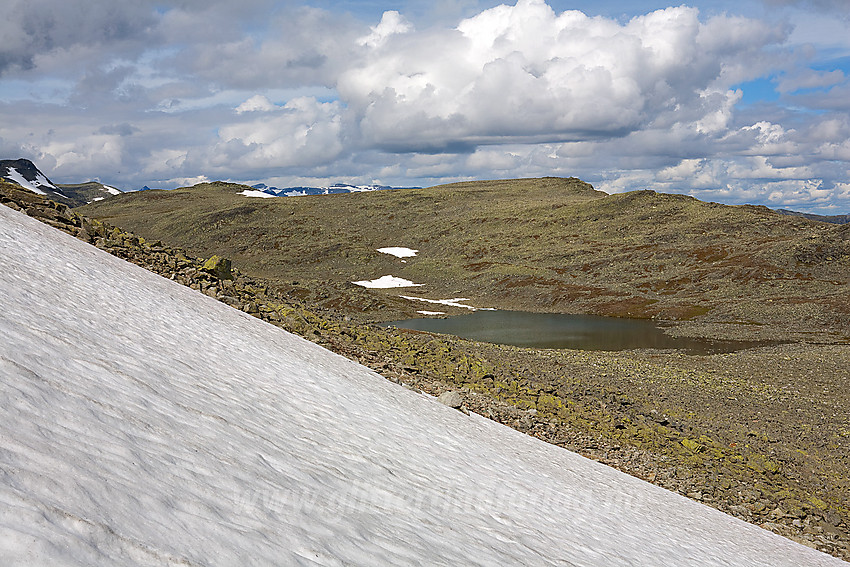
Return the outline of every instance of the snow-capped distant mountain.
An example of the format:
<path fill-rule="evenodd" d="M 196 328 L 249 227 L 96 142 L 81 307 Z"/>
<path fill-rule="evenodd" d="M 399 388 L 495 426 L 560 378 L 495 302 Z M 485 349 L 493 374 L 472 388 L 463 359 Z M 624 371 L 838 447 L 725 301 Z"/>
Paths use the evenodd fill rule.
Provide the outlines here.
<path fill-rule="evenodd" d="M 299 186 L 283 188 L 272 187 L 262 183 L 251 186 L 253 188 L 264 193 L 275 196 L 297 196 L 338 194 L 384 190 L 402 189 L 404 187 L 397 187 L 381 185 L 355 185 L 340 183 L 322 187 Z"/>
<path fill-rule="evenodd" d="M 24 158 L 16 160 L 0 160 L 0 178 L 20 186 L 55 201 L 74 207 L 122 194 L 122 191 L 114 187 L 95 181 L 78 184 L 54 184 L 29 160 Z"/>
<path fill-rule="evenodd" d="M 81 184 L 62 184 L 58 185 L 65 194 L 69 198 L 71 206 L 79 206 L 93 202 L 100 201 L 110 197 L 122 194 L 123 191 L 111 186 L 95 181 L 91 181 Z"/>
<path fill-rule="evenodd" d="M 800 212 L 786 209 L 775 209 L 776 212 L 785 215 L 798 216 L 812 220 L 834 224 L 850 224 L 850 214 L 830 215 L 821 215 L 817 214 Z"/>
<path fill-rule="evenodd" d="M 12 183 L 17 184 L 40 195 L 44 195 L 52 199 L 66 202 L 70 199 L 60 188 L 55 185 L 28 159 L 21 158 L 17 160 L 0 160 L 0 178 Z"/>

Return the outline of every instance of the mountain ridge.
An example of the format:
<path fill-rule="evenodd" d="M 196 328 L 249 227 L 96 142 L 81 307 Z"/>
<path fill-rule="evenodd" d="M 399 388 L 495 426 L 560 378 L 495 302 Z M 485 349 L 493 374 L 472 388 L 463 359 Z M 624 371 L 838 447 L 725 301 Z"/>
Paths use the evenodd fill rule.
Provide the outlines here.
<path fill-rule="evenodd" d="M 16 184 L 35 193 L 44 195 L 58 202 L 74 207 L 83 205 L 123 193 L 121 190 L 96 181 L 92 181 L 76 184 L 54 184 L 38 168 L 32 161 L 24 158 L 14 160 L 0 160 L 0 179 Z"/>
<path fill-rule="evenodd" d="M 24 158 L 20 158 L 16 160 L 0 160 L 0 178 L 16 184 L 36 193 L 47 196 L 54 199 L 69 201 L 69 197 L 46 177 L 30 160 Z"/>
<path fill-rule="evenodd" d="M 811 213 L 807 213 L 780 208 L 781 209 L 773 209 L 778 213 L 786 215 L 799 216 L 812 220 L 836 224 L 845 224 L 850 223 L 850 214 L 828 215 L 824 215 Z"/>
<path fill-rule="evenodd" d="M 29 159 L 21 158 L 17 160 L 0 160 L 0 171 L 7 170 L 0 178 L 40 193 L 49 188 L 48 196 L 75 207 L 121 193 L 154 190 L 147 185 L 133 191 L 124 191 L 97 181 L 91 181 L 74 184 L 53 184 Z M 419 186 L 390 186 L 377 184 L 357 185 L 346 183 L 336 183 L 326 186 L 293 186 L 281 188 L 261 183 L 244 187 L 272 196 L 308 196 L 405 189 L 423 189 Z M 850 214 L 828 215 L 808 213 L 781 208 L 772 210 L 783 215 L 798 216 L 812 220 L 834 224 L 850 224 Z M 22 175 L 9 175 L 9 169 L 19 167 L 30 174 Z M 231 183 L 237 185 L 242 184 L 229 182 L 212 182 L 216 183 Z M 446 184 L 449 186 L 458 184 Z"/>

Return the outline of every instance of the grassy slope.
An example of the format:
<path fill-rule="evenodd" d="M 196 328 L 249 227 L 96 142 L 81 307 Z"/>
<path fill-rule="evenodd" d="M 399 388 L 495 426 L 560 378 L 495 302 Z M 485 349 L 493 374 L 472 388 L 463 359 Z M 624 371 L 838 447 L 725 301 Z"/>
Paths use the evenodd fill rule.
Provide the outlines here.
<path fill-rule="evenodd" d="M 436 298 L 467 296 L 474 305 L 552 312 L 581 312 L 702 322 L 701 333 L 711 333 L 710 323 L 737 323 L 721 332 L 758 336 L 764 323 L 788 336 L 796 331 L 832 331 L 841 339 L 850 317 L 845 298 L 850 290 L 850 229 L 776 214 L 763 207 L 732 207 L 698 201 L 694 198 L 643 191 L 608 196 L 575 179 L 546 178 L 452 184 L 427 189 L 295 198 L 262 199 L 240 196 L 243 186 L 214 183 L 169 192 L 157 191 L 123 195 L 81 208 L 81 212 L 206 256 L 215 253 L 229 257 L 252 273 L 279 281 L 305 281 L 325 288 L 329 306 L 352 312 L 366 311 L 372 318 L 392 319 L 424 306 L 396 299 L 400 293 Z M 389 273 L 425 284 L 422 288 L 359 293 L 348 281 L 376 278 Z M 404 263 L 374 250 L 384 246 L 406 246 L 420 250 L 419 256 Z"/>

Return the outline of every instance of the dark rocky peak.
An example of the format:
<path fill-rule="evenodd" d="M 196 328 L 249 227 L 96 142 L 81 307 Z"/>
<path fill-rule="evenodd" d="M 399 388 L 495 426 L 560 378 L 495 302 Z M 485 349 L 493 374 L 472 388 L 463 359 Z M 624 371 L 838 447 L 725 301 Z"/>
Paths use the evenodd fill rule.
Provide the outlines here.
<path fill-rule="evenodd" d="M 67 196 L 38 169 L 33 162 L 25 158 L 21 158 L 16 160 L 0 160 L 0 177 L 8 181 L 16 184 L 36 193 L 61 200 L 67 200 Z"/>

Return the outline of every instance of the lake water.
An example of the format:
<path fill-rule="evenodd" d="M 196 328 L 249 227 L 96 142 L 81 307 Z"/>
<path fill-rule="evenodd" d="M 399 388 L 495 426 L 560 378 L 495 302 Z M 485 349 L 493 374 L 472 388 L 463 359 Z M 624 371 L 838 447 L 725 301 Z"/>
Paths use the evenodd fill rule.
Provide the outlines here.
<path fill-rule="evenodd" d="M 390 322 L 382 325 L 451 335 L 484 342 L 517 346 L 521 347 L 613 351 L 636 349 L 680 349 L 692 354 L 710 354 L 735 351 L 760 345 L 765 343 L 750 341 L 723 341 L 669 336 L 653 320 L 620 318 L 583 315 L 547 314 L 511 311 L 493 311 L 481 310 L 468 314 L 444 318 L 424 318 Z"/>

